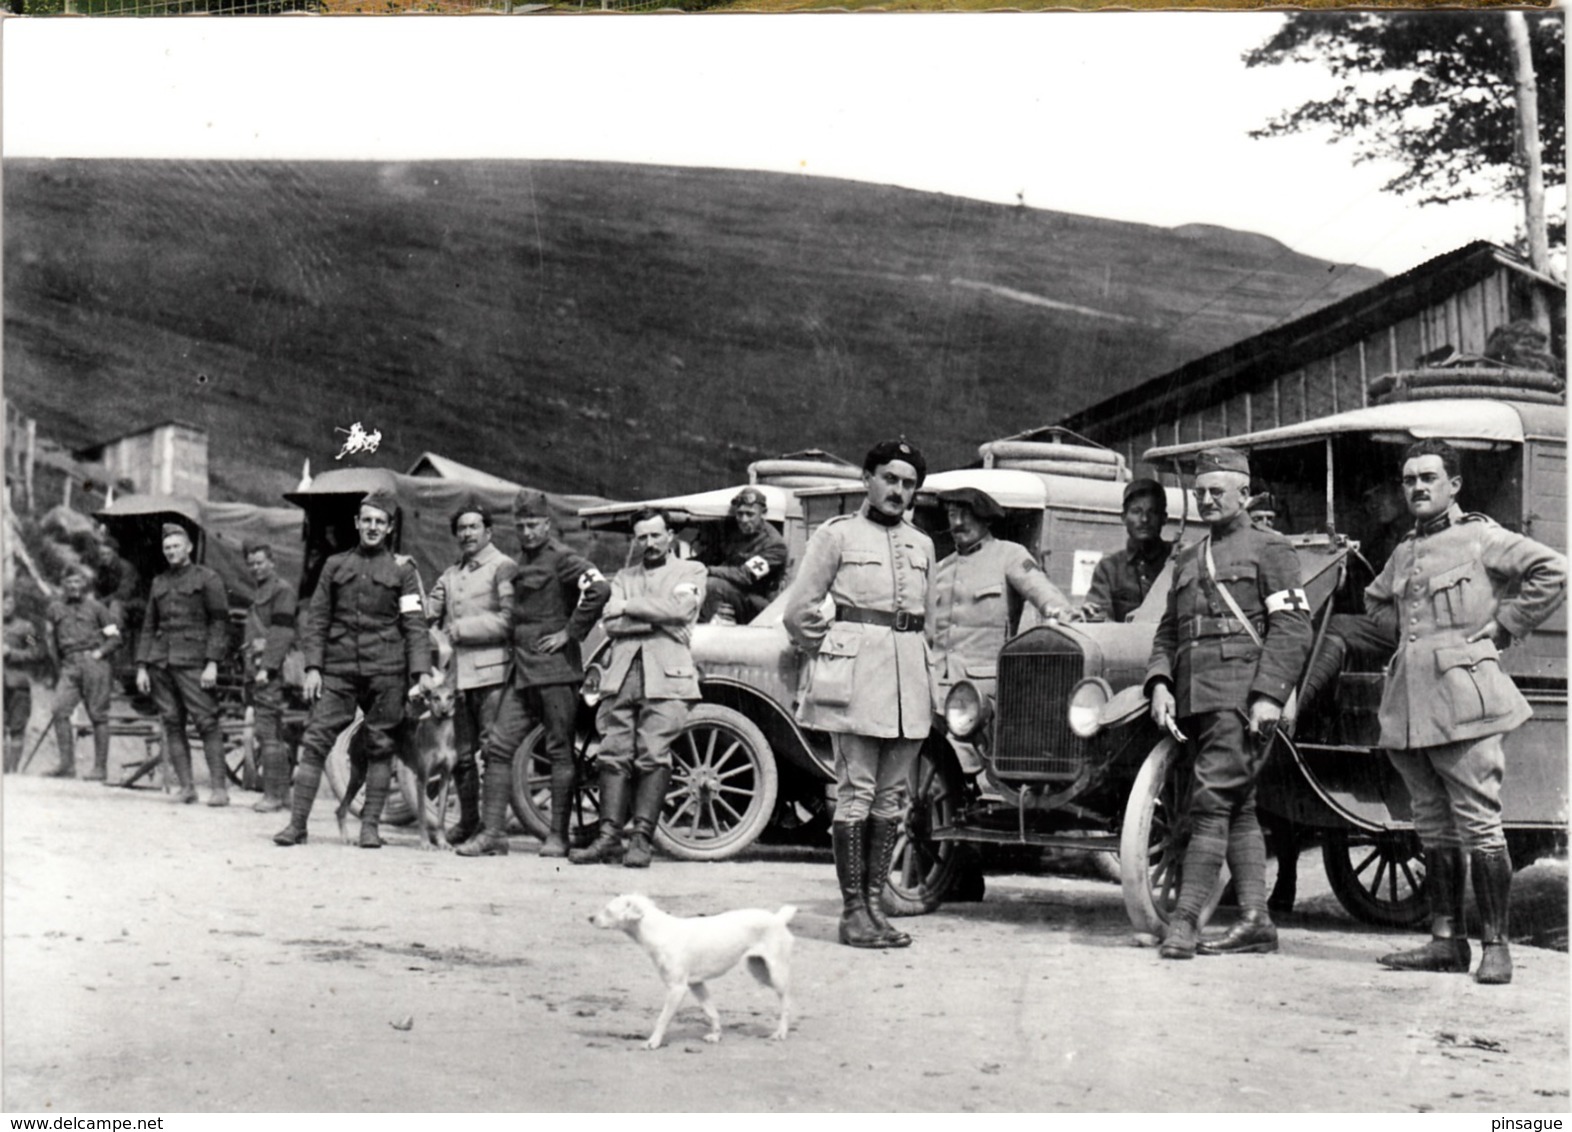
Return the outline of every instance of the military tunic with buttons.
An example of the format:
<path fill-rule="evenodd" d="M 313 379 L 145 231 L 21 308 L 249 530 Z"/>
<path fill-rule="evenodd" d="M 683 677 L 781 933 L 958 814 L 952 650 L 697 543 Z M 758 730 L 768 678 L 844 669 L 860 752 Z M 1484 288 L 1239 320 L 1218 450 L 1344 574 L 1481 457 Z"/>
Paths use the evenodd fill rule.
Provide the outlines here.
<path fill-rule="evenodd" d="M 1017 543 L 988 536 L 965 551 L 958 551 L 939 562 L 928 596 L 926 631 L 933 654 L 935 681 L 935 709 L 941 711 L 945 697 L 956 682 L 968 678 L 983 685 L 983 694 L 992 694 L 999 652 L 1018 622 L 1024 605 L 1028 603 L 1044 616 L 1057 612 L 1068 612 L 1069 604 L 1062 592 L 1050 581 L 1029 550 Z"/>
<path fill-rule="evenodd" d="M 136 656 L 139 665 L 166 665 L 172 668 L 200 667 L 223 660 L 226 649 L 229 629 L 227 596 L 223 582 L 217 572 L 206 566 L 190 563 L 180 568 L 169 570 L 155 577 L 151 585 Z"/>
<path fill-rule="evenodd" d="M 811 658 L 806 665 L 797 721 L 809 727 L 876 738 L 925 739 L 931 726 L 930 650 L 922 628 L 934 555 L 930 538 L 907 521 L 887 527 L 867 517 L 864 511 L 828 520 L 812 536 L 787 601 L 785 621 L 792 638 Z M 819 608 L 827 594 L 838 610 L 845 608 L 901 617 L 917 631 L 904 631 L 897 626 L 855 622 L 832 615 L 826 623 Z"/>
<path fill-rule="evenodd" d="M 118 624 L 106 605 L 91 596 L 84 596 L 78 601 L 61 599 L 51 603 L 46 612 L 46 640 L 59 671 L 52 718 L 68 721 L 78 702 L 84 704 L 90 720 L 99 724 L 108 720 L 112 695 L 112 664 L 108 658 L 121 647 L 122 640 Z"/>
<path fill-rule="evenodd" d="M 706 617 L 720 601 L 732 605 L 739 623 L 748 623 L 768 605 L 783 579 L 788 555 L 784 538 L 766 521 L 753 535 L 745 535 L 728 519 L 720 536 L 712 539 L 701 536 L 694 550 L 693 559 L 707 566 L 709 576 L 705 608 Z"/>
<path fill-rule="evenodd" d="M 1263 695 L 1280 705 L 1286 702 L 1303 669 L 1312 640 L 1312 628 L 1297 555 L 1284 535 L 1254 527 L 1243 513 L 1202 540 L 1179 550 L 1165 610 L 1156 633 L 1145 681 L 1148 689 L 1155 679 L 1166 679 L 1174 689 L 1177 716 L 1245 709 L 1252 698 Z M 1258 646 L 1217 591 L 1224 585 L 1263 642 Z M 1210 543 L 1217 582 L 1208 577 L 1204 554 Z"/>
<path fill-rule="evenodd" d="M 1522 535 L 1507 531 L 1482 514 L 1465 514 L 1455 503 L 1449 514 L 1402 539 L 1380 575 L 1366 590 L 1367 611 L 1399 642 L 1388 669 L 1380 711 L 1380 745 L 1390 750 L 1422 748 L 1512 731 L 1531 716 L 1531 708 L 1509 676 L 1500 669 L 1497 646 L 1488 639 L 1468 643 L 1465 638 L 1493 618 L 1516 639 L 1525 636 L 1560 606 L 1565 598 L 1567 563 L 1563 555 Z"/>
<path fill-rule="evenodd" d="M 1085 601 L 1088 611 L 1086 619 L 1122 623 L 1144 603 L 1153 585 L 1169 560 L 1174 544 L 1159 539 L 1145 546 L 1130 540 L 1124 550 L 1103 557 L 1096 565 Z"/>

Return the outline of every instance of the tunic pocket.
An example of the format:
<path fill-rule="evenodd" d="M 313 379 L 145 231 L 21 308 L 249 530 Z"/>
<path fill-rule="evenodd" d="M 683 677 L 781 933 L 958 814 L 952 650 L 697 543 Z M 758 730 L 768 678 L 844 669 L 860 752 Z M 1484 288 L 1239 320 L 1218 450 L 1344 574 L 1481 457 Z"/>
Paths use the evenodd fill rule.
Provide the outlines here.
<path fill-rule="evenodd" d="M 1475 576 L 1475 563 L 1469 561 L 1435 575 L 1429 579 L 1428 585 L 1434 617 L 1439 627 L 1461 627 L 1468 623 L 1467 601 L 1470 581 Z"/>
<path fill-rule="evenodd" d="M 854 627 L 838 626 L 832 628 L 824 639 L 811 667 L 811 681 L 806 698 L 813 703 L 826 706 L 841 707 L 849 705 L 852 697 L 856 661 L 862 641 L 861 635 Z"/>
<path fill-rule="evenodd" d="M 1491 641 L 1483 640 L 1468 644 L 1436 648 L 1435 655 L 1442 697 L 1450 711 L 1453 724 L 1461 725 L 1499 717 L 1510 713 L 1517 697 L 1516 687 L 1500 668 L 1497 649 Z"/>

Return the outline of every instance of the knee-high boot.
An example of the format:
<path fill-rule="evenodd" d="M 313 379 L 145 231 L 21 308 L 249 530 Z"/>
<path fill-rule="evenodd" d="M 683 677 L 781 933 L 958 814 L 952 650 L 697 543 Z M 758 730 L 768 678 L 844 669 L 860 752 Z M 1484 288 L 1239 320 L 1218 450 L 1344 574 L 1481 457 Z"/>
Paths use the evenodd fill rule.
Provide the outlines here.
<path fill-rule="evenodd" d="M 481 831 L 457 848 L 457 855 L 468 857 L 506 855 L 510 852 L 505 829 L 506 818 L 511 792 L 511 763 L 504 760 L 490 760 L 487 764 L 481 804 L 482 820 Z"/>
<path fill-rule="evenodd" d="M 1513 870 L 1509 854 L 1505 848 L 1491 851 L 1474 851 L 1471 856 L 1476 899 L 1482 924 L 1481 938 L 1483 955 L 1474 979 L 1477 983 L 1491 985 L 1508 984 L 1512 978 L 1512 964 L 1508 946 L 1509 924 L 1509 901 Z"/>
<path fill-rule="evenodd" d="M 169 760 L 174 770 L 179 788 L 178 801 L 185 804 L 197 802 L 197 793 L 194 783 L 190 750 L 187 738 L 184 732 L 173 727 L 168 726 L 164 728 Z"/>
<path fill-rule="evenodd" d="M 48 773 L 48 777 L 74 778 L 76 774 L 75 763 L 75 738 L 74 729 L 69 718 L 56 717 L 53 722 L 58 754 L 57 766 Z"/>
<path fill-rule="evenodd" d="M 287 808 L 290 782 L 290 761 L 289 748 L 285 743 L 269 741 L 261 744 L 259 753 L 263 783 L 263 798 L 252 807 L 257 812 L 275 812 Z"/>
<path fill-rule="evenodd" d="M 108 721 L 100 722 L 95 721 L 92 726 L 93 730 L 94 764 L 93 768 L 83 779 L 91 781 L 106 781 L 111 740 Z"/>
<path fill-rule="evenodd" d="M 843 909 L 838 930 L 840 943 L 857 948 L 883 948 L 890 945 L 887 939 L 875 926 L 869 915 L 866 892 L 866 825 L 865 821 L 849 822 L 835 821 L 832 825 L 833 846 L 837 876 L 843 902 Z"/>
<path fill-rule="evenodd" d="M 393 765 L 393 760 L 390 756 L 369 761 L 367 769 L 365 795 L 361 817 L 361 826 L 358 841 L 359 847 L 372 849 L 381 848 L 383 844 L 378 831 L 378 825 L 391 788 Z"/>
<path fill-rule="evenodd" d="M 459 802 L 460 822 L 448 836 L 449 843 L 456 847 L 473 838 L 483 827 L 482 804 L 482 783 L 477 757 L 468 757 L 455 764 L 453 771 L 453 786 Z M 488 767 L 487 778 L 493 777 L 495 766 Z"/>
<path fill-rule="evenodd" d="M 228 806 L 230 802 L 227 787 L 228 777 L 223 737 L 219 725 L 215 722 L 211 729 L 202 736 L 205 757 L 210 779 L 210 795 L 207 805 L 216 807 Z"/>
<path fill-rule="evenodd" d="M 570 850 L 568 856 L 571 863 L 578 864 L 598 863 L 615 864 L 622 862 L 624 854 L 621 832 L 626 817 L 629 800 L 629 780 L 619 767 L 602 766 L 600 774 L 599 832 L 595 841 L 588 847 Z"/>
<path fill-rule="evenodd" d="M 551 769 L 550 790 L 550 830 L 539 852 L 539 857 L 562 858 L 568 856 L 575 777 L 575 767 L 570 759 L 565 763 L 554 762 Z"/>
<path fill-rule="evenodd" d="M 1464 915 L 1469 871 L 1467 857 L 1461 848 L 1426 848 L 1426 887 L 1431 913 L 1431 940 L 1417 948 L 1381 956 L 1378 962 L 1392 969 L 1437 972 L 1467 973 L 1472 957 L 1466 935 Z"/>
<path fill-rule="evenodd" d="M 314 764 L 303 759 L 295 772 L 291 804 L 291 817 L 288 825 L 273 838 L 275 843 L 282 846 L 302 844 L 307 841 L 307 822 L 319 788 L 323 770 L 321 764 Z"/>
<path fill-rule="evenodd" d="M 885 941 L 885 946 L 897 948 L 909 946 L 912 940 L 910 935 L 898 929 L 886 918 L 881 904 L 882 894 L 891 871 L 894 851 L 902 823 L 899 819 L 870 817 L 866 824 L 867 854 L 864 881 L 865 901 L 869 919 Z"/>
<path fill-rule="evenodd" d="M 648 868 L 652 859 L 652 838 L 666 794 L 672 772 L 670 768 L 662 767 L 646 773 L 640 777 L 635 794 L 630 838 L 623 861 L 625 867 Z"/>

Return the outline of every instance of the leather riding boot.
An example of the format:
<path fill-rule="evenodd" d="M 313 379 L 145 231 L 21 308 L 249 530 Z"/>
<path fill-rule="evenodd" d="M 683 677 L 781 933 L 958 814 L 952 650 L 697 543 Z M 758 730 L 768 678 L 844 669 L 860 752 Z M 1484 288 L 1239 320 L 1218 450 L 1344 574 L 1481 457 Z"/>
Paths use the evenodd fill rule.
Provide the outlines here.
<path fill-rule="evenodd" d="M 179 789 L 178 801 L 184 805 L 197 802 L 197 793 L 194 783 L 190 750 L 185 733 L 177 733 L 170 729 L 166 729 L 166 739 L 169 761 L 175 773 Z"/>
<path fill-rule="evenodd" d="M 474 758 L 468 758 L 455 764 L 453 771 L 453 786 L 459 802 L 460 818 L 458 825 L 448 833 L 448 840 L 455 848 L 473 838 L 482 829 L 481 800 L 482 785 L 478 766 Z"/>
<path fill-rule="evenodd" d="M 1420 947 L 1379 957 L 1379 963 L 1392 969 L 1435 972 L 1467 973 L 1472 957 L 1464 926 L 1463 912 L 1465 907 L 1468 876 L 1468 860 L 1461 849 L 1426 848 L 1427 875 L 1426 887 L 1431 910 L 1432 939 Z"/>
<path fill-rule="evenodd" d="M 58 753 L 58 760 L 55 768 L 45 776 L 49 777 L 74 778 L 76 774 L 75 765 L 75 739 L 73 726 L 68 718 L 56 718 L 53 722 Z"/>
<path fill-rule="evenodd" d="M 212 731 L 202 737 L 205 757 L 210 779 L 210 795 L 207 805 L 215 807 L 228 806 L 230 801 L 227 789 L 228 775 L 222 734 L 216 724 Z"/>
<path fill-rule="evenodd" d="M 1218 939 L 1201 941 L 1196 949 L 1200 954 L 1209 955 L 1268 953 L 1278 951 L 1278 937 L 1277 930 L 1265 909 L 1248 909 L 1242 912 L 1239 920 Z"/>
<path fill-rule="evenodd" d="M 110 737 L 109 726 L 107 722 L 93 722 L 94 764 L 92 770 L 83 776 L 84 780 L 93 781 L 106 781 L 110 748 Z"/>
<path fill-rule="evenodd" d="M 291 817 L 288 825 L 273 838 L 276 845 L 289 846 L 306 843 L 308 837 L 307 822 L 319 788 L 323 770 L 322 766 L 309 763 L 303 760 L 296 770 L 291 801 Z"/>
<path fill-rule="evenodd" d="M 289 748 L 284 743 L 266 742 L 261 745 L 259 753 L 263 783 L 263 798 L 252 806 L 254 811 L 263 813 L 276 812 L 287 808 L 290 782 Z"/>
<path fill-rule="evenodd" d="M 1482 959 L 1474 977 L 1477 983 L 1491 985 L 1509 984 L 1512 978 L 1512 963 L 1508 946 L 1509 928 L 1509 901 L 1513 870 L 1508 852 L 1502 848 L 1490 851 L 1474 851 L 1471 856 L 1476 900 L 1481 921 Z"/>
<path fill-rule="evenodd" d="M 482 827 L 478 833 L 458 847 L 456 854 L 467 857 L 492 856 L 506 856 L 510 850 L 504 827 L 511 794 L 511 763 L 504 761 L 489 761 L 483 785 L 483 794 L 481 803 Z"/>
<path fill-rule="evenodd" d="M 652 839 L 672 773 L 670 769 L 662 767 L 644 774 L 639 779 L 635 795 L 630 839 L 622 862 L 626 868 L 648 868 L 652 859 Z"/>
<path fill-rule="evenodd" d="M 834 856 L 837 875 L 843 901 L 843 909 L 838 929 L 838 938 L 843 945 L 859 948 L 886 948 L 891 943 L 877 928 L 869 916 L 865 887 L 866 863 L 865 821 L 849 822 L 832 822 Z"/>
<path fill-rule="evenodd" d="M 867 853 L 864 880 L 864 891 L 866 910 L 870 920 L 890 948 L 908 947 L 913 940 L 910 935 L 894 927 L 886 917 L 882 905 L 882 894 L 891 870 L 895 847 L 902 824 L 900 819 L 870 817 L 866 824 Z"/>
<path fill-rule="evenodd" d="M 568 854 L 569 861 L 574 864 L 604 863 L 617 864 L 623 860 L 624 852 L 621 834 L 629 802 L 629 778 L 620 772 L 620 768 L 603 766 L 600 773 L 599 832 L 595 841 L 583 849 L 571 849 Z"/>
<path fill-rule="evenodd" d="M 1160 957 L 1165 959 L 1182 960 L 1194 959 L 1197 951 L 1199 930 L 1195 921 L 1177 913 L 1169 920 L 1159 951 Z"/>
<path fill-rule="evenodd" d="M 7 732 L 4 737 L 3 773 L 13 773 L 18 769 L 23 752 L 24 737 Z"/>
<path fill-rule="evenodd" d="M 391 789 L 392 773 L 392 757 L 369 760 L 366 775 L 365 797 L 361 814 L 361 826 L 357 843 L 360 848 L 375 849 L 383 847 L 383 842 L 379 835 L 378 827 L 382 813 Z"/>
<path fill-rule="evenodd" d="M 569 851 L 573 800 L 576 772 L 572 761 L 553 763 L 551 770 L 550 789 L 550 830 L 538 854 L 543 857 L 562 858 L 567 856 Z"/>

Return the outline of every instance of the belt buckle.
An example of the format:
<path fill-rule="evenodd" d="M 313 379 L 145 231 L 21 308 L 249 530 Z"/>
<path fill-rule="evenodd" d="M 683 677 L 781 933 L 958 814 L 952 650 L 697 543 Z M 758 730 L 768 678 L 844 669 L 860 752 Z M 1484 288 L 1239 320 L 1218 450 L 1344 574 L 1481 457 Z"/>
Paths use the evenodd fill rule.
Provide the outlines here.
<path fill-rule="evenodd" d="M 911 616 L 907 611 L 901 610 L 897 610 L 895 614 L 894 623 L 894 630 L 900 632 L 911 631 Z"/>

